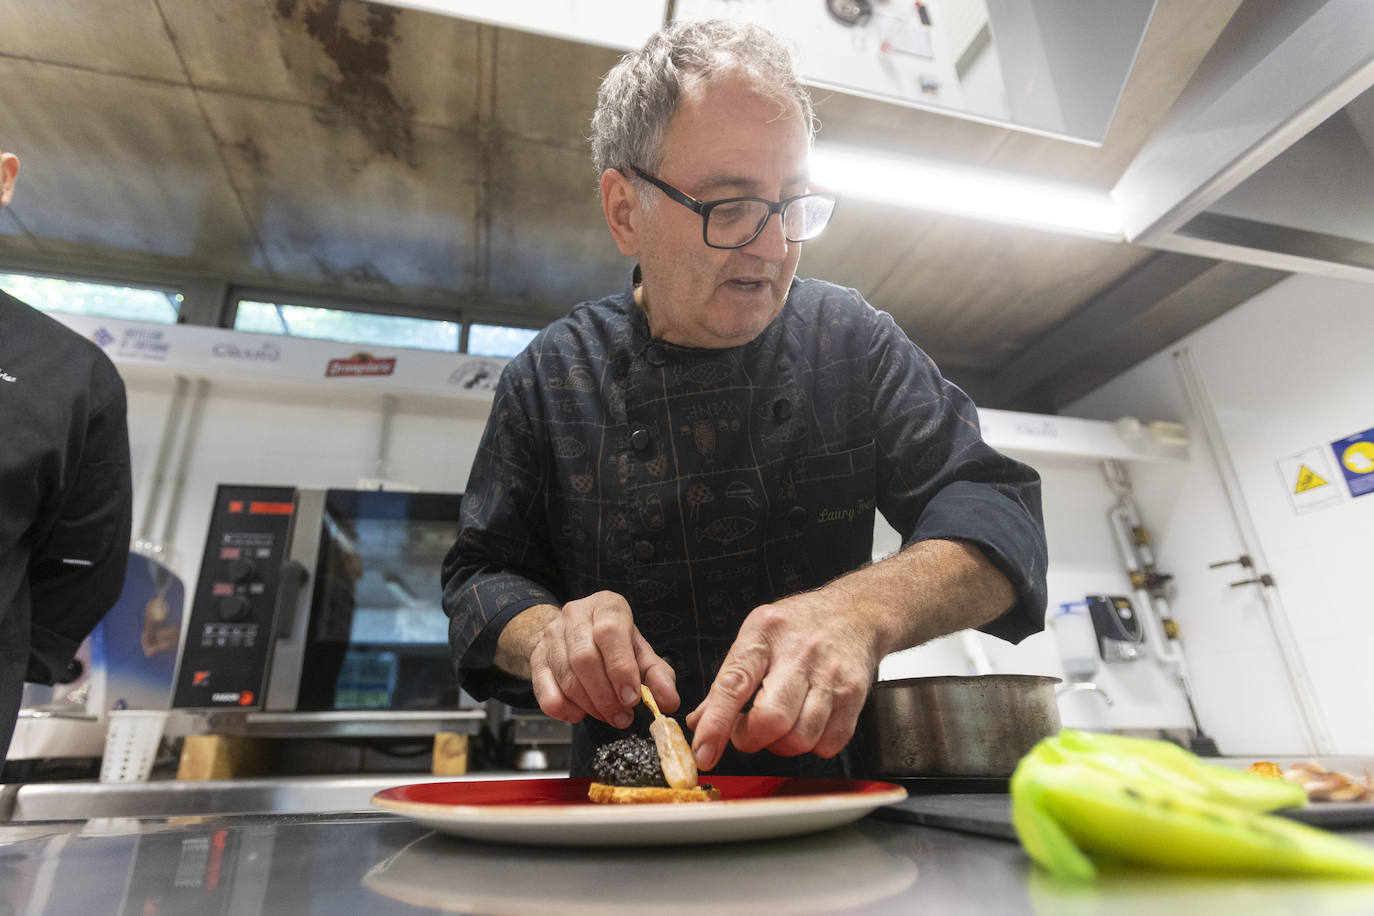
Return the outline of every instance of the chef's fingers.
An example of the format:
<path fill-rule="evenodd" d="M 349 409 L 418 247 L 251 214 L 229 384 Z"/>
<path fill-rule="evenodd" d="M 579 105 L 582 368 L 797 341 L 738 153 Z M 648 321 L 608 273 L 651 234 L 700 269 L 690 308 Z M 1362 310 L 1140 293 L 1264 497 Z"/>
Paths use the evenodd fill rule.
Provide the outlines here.
<path fill-rule="evenodd" d="M 709 770 L 717 764 L 741 711 L 755 693 L 768 668 L 767 647 L 741 631 L 712 683 L 706 698 L 688 718 L 689 726 L 694 729 L 693 750 L 699 770 Z"/>
<path fill-rule="evenodd" d="M 784 757 L 809 752 L 823 731 L 830 714 L 829 703 L 824 691 L 811 691 L 803 677 L 788 682 L 785 687 L 774 689 L 775 673 L 770 673 L 751 708 L 738 718 L 732 736 L 732 743 L 743 752 L 752 753 L 765 748 Z"/>
<path fill-rule="evenodd" d="M 576 698 L 571 697 L 561 684 L 556 665 L 550 662 L 548 648 L 541 642 L 531 654 L 531 680 L 536 699 L 540 708 L 546 715 L 562 721 L 574 723 L 582 720 L 591 708 L 591 704 L 565 664 L 560 667 L 567 672 L 563 682 Z"/>
<path fill-rule="evenodd" d="M 602 660 L 602 669 L 611 690 L 612 699 L 618 706 L 618 715 L 632 715 L 627 711 L 640 701 L 641 668 L 638 649 L 633 640 L 638 634 L 633 622 L 633 615 L 627 600 L 616 592 L 602 591 L 587 599 L 592 602 L 592 632 L 594 642 Z"/>
<path fill-rule="evenodd" d="M 675 685 L 675 672 L 665 660 L 654 652 L 637 628 L 632 635 L 636 659 L 642 682 L 649 687 L 660 710 L 669 713 L 674 712 L 681 706 L 681 700 Z"/>
<path fill-rule="evenodd" d="M 812 751 L 816 755 L 827 758 L 834 757 L 848 744 L 854 733 L 867 696 L 867 684 L 861 685 L 850 685 L 842 690 L 834 700 L 829 719 L 823 732 Z"/>
<path fill-rule="evenodd" d="M 543 650 L 543 657 L 554 678 L 555 684 L 567 701 L 575 705 L 584 713 L 613 723 L 628 717 L 628 713 L 613 704 L 603 705 L 588 687 L 588 675 L 578 669 L 578 663 L 574 656 L 574 648 L 580 640 L 585 643 L 589 629 L 590 606 L 574 602 L 565 606 L 562 612 L 546 627 L 536 651 Z M 600 674 L 604 697 L 609 695 L 608 683 L 601 672 L 599 655 L 597 653 L 592 678 Z M 532 653 L 532 673 L 534 657 Z"/>
<path fill-rule="evenodd" d="M 563 610 L 563 630 L 568 662 L 578 682 L 590 700 L 592 714 L 618 728 L 627 728 L 633 720 L 629 708 L 633 703 L 622 700 L 620 688 L 611 681 L 610 666 L 621 672 L 616 677 L 629 680 L 632 700 L 638 696 L 639 677 L 629 633 L 633 626 L 627 603 L 622 597 L 610 592 L 601 592 L 567 604 Z"/>

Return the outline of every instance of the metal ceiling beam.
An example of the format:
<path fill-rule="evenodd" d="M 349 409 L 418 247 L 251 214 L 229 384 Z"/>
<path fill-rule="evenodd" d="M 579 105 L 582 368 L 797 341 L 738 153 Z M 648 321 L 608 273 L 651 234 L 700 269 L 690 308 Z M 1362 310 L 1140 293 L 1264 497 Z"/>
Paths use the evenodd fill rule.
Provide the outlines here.
<path fill-rule="evenodd" d="M 984 406 L 1002 406 L 1018 403 L 1058 374 L 1074 367 L 1098 348 L 1106 347 L 1152 310 L 1159 308 L 1221 264 L 1214 260 L 1167 252 L 1155 255 L 1124 278 L 1096 296 L 1003 367 L 982 390 Z M 1230 302 L 1209 301 L 1207 320 L 1252 296 L 1256 289 L 1246 284 Z M 1182 330 L 1172 329 L 1167 339 L 1160 338 L 1151 352 L 1168 345 L 1195 329 L 1195 325 Z M 1268 286 L 1286 274 L 1258 269 Z"/>

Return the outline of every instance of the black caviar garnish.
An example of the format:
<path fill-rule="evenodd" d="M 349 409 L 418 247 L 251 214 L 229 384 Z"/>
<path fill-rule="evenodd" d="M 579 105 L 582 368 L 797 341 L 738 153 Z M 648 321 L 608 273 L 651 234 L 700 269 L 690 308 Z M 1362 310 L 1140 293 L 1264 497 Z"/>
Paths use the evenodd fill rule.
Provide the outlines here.
<path fill-rule="evenodd" d="M 592 763 L 592 769 L 598 781 L 610 785 L 630 787 L 667 787 L 667 782 L 663 773 L 658 753 L 654 743 L 642 737 L 629 737 L 603 745 L 596 750 Z"/>

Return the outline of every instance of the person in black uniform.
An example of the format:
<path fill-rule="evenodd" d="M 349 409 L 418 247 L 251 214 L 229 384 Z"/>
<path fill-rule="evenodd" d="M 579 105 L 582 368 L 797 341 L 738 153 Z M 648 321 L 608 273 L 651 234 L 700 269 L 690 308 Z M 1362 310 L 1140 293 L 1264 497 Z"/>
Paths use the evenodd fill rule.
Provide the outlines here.
<path fill-rule="evenodd" d="M 847 749 L 871 680 L 883 655 L 971 626 L 1014 642 L 1044 627 L 1046 551 L 1038 474 L 983 442 L 974 405 L 892 321 L 851 289 L 795 276 L 801 247 L 826 227 L 836 199 L 810 182 L 811 103 L 781 42 L 757 26 L 719 21 L 673 24 L 623 59 L 602 82 L 591 133 L 604 217 L 620 251 L 638 262 L 623 293 L 573 307 L 505 367 L 462 503 L 460 535 L 443 570 L 451 647 L 467 692 L 539 708 L 574 725 L 572 772 L 587 776 L 593 748 L 632 729 L 642 682 L 666 712 L 685 711 L 697 764 L 703 770 L 795 776 L 848 776 L 857 764 Z M 871 562 L 875 510 L 903 535 L 905 549 L 878 563 Z"/>
<path fill-rule="evenodd" d="M 80 644 L 119 597 L 123 584 L 130 541 L 132 492 L 124 385 L 112 363 L 100 348 L 48 316 L 0 291 L 0 760 L 9 748 L 25 680 L 45 685 L 66 679 Z M 19 167 L 18 157 L 0 150 L 0 206 L 9 205 Z"/>

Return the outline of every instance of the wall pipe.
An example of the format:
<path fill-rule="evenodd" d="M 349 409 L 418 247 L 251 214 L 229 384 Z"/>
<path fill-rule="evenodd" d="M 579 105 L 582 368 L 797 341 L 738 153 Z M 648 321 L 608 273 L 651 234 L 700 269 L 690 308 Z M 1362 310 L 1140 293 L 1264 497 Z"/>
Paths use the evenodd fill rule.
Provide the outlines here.
<path fill-rule="evenodd" d="M 1132 494 L 1133 488 L 1126 467 L 1118 460 L 1108 459 L 1101 463 L 1108 487 L 1118 499 L 1108 512 L 1109 526 L 1130 579 L 1136 599 L 1136 610 L 1146 631 L 1147 639 L 1154 647 L 1153 654 L 1179 684 L 1194 725 L 1194 735 L 1188 741 L 1193 752 L 1206 756 L 1219 756 L 1215 741 L 1204 732 L 1197 713 L 1191 676 L 1179 639 L 1179 631 L 1165 593 L 1166 582 L 1173 577 L 1160 573 L 1157 569 L 1148 531 L 1144 526 Z"/>
<path fill-rule="evenodd" d="M 186 394 L 189 387 L 188 378 L 177 374 L 173 396 L 164 425 L 156 458 L 149 483 L 148 494 L 134 547 L 137 552 L 144 553 L 158 550 L 164 545 L 155 545 L 151 542 L 155 518 L 165 481 L 166 469 L 170 456 L 177 426 L 184 408 Z"/>

